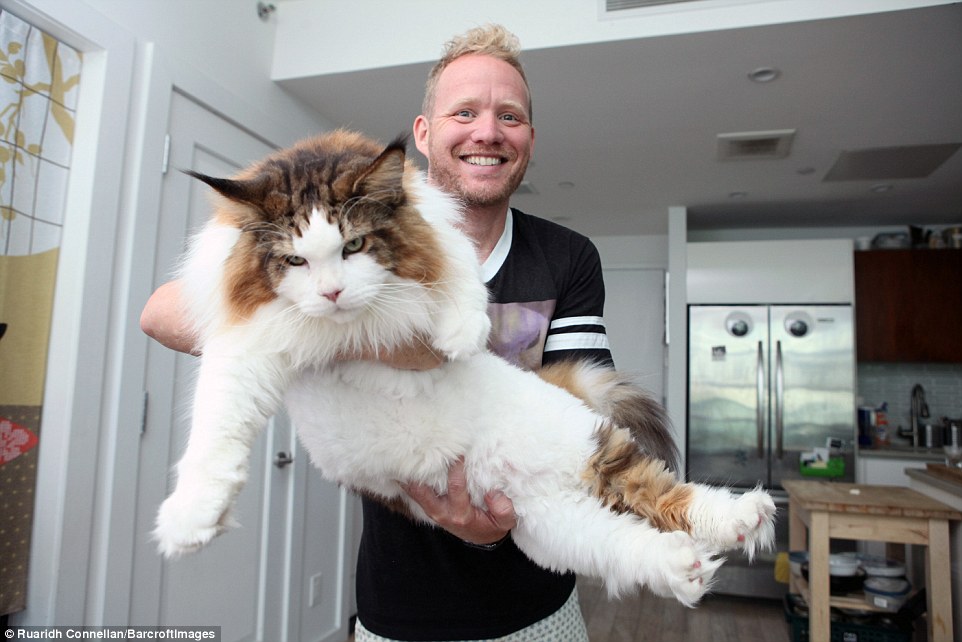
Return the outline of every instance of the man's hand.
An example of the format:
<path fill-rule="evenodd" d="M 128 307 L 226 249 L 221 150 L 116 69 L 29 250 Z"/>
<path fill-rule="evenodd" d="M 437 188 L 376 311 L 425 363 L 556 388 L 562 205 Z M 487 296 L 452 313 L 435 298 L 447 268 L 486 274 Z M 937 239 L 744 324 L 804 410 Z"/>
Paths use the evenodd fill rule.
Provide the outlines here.
<path fill-rule="evenodd" d="M 468 493 L 463 459 L 460 459 L 449 468 L 447 494 L 438 497 L 432 487 L 421 484 L 407 484 L 402 487 L 434 522 L 463 541 L 481 545 L 494 543 L 503 539 L 516 524 L 517 520 L 511 500 L 498 490 L 485 495 L 486 510 L 478 508 L 472 504 Z"/>

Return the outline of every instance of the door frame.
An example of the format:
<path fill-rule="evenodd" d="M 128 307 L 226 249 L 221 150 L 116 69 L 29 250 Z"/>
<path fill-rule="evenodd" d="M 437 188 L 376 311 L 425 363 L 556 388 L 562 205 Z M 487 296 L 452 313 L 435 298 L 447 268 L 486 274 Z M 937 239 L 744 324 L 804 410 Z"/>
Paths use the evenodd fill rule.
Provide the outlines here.
<path fill-rule="evenodd" d="M 111 336 L 120 320 L 113 315 L 116 289 L 106 290 L 103 285 L 114 282 L 114 261 L 124 224 L 120 203 L 124 174 L 125 138 L 136 48 L 135 38 L 81 3 L 58 3 L 54 0 L 3 0 L 1 7 L 83 53 L 82 79 L 79 90 L 72 160 L 65 209 L 48 350 L 35 505 L 44 509 L 34 511 L 26 611 L 12 615 L 9 622 L 16 625 L 75 624 L 86 620 L 97 599 L 90 591 L 90 583 L 98 581 L 87 555 L 99 537 L 94 497 L 102 491 L 103 478 L 99 456 L 110 436 L 102 429 L 115 420 L 104 394 L 112 375 Z"/>
<path fill-rule="evenodd" d="M 144 408 L 144 375 L 147 365 L 147 338 L 139 329 L 139 315 L 152 290 L 152 267 L 155 256 L 153 244 L 160 208 L 161 174 L 170 97 L 177 90 L 272 145 L 287 145 L 309 133 L 297 128 L 303 121 L 268 115 L 227 90 L 189 64 L 164 54 L 85 4 L 48 0 L 0 0 L 0 6 L 84 53 L 72 165 L 51 328 L 36 495 L 36 511 L 32 534 L 27 609 L 10 617 L 10 625 L 29 626 L 125 623 L 130 604 L 128 587 L 132 577 L 133 521 L 137 475 L 135 455 Z"/>

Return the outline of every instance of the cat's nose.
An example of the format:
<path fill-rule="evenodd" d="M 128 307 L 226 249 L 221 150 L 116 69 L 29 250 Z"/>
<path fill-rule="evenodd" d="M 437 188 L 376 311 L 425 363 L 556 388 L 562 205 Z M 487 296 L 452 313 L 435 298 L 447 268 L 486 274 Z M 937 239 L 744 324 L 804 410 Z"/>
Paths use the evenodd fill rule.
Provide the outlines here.
<path fill-rule="evenodd" d="M 322 296 L 335 304 L 342 291 L 343 290 L 339 290 L 329 291 L 331 292 L 322 293 Z"/>

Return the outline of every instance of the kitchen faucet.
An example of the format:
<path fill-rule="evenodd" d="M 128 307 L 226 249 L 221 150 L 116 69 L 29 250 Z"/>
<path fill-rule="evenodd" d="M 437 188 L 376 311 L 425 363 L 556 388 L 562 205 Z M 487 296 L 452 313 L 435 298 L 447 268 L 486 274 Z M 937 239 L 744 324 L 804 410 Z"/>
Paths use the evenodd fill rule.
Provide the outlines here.
<path fill-rule="evenodd" d="M 925 399 L 925 393 L 923 388 L 920 384 L 916 384 L 912 389 L 911 394 L 911 434 L 913 446 L 916 447 L 921 444 L 921 435 L 918 421 L 920 416 L 925 418 L 929 418 L 929 409 Z"/>

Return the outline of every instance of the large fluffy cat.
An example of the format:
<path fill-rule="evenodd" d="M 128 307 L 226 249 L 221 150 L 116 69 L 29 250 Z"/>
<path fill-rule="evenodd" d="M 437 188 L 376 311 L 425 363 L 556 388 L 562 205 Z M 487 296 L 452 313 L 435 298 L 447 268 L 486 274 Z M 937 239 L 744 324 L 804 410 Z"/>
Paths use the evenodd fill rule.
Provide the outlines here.
<path fill-rule="evenodd" d="M 175 556 L 201 547 L 226 527 L 232 502 L 247 478 L 249 449 L 260 428 L 284 400 L 306 450 L 325 476 L 425 520 L 429 519 L 402 491 L 398 482 L 422 482 L 444 492 L 449 465 L 464 456 L 470 493 L 480 506 L 484 492 L 499 489 L 512 499 L 518 518 L 512 539 L 536 564 L 603 578 L 612 594 L 641 585 L 691 606 L 707 591 L 723 550 L 741 547 L 750 555 L 772 543 L 774 504 L 761 490 L 736 496 L 723 489 L 678 482 L 669 468 L 674 452 L 662 411 L 642 391 L 612 370 L 576 362 L 534 375 L 484 351 L 489 326 L 486 289 L 480 280 L 474 246 L 458 229 L 460 210 L 454 201 L 426 183 L 424 175 L 406 160 L 403 141 L 383 147 L 355 133 L 339 131 L 276 153 L 230 180 L 196 175 L 224 196 L 211 222 L 194 239 L 180 274 L 202 351 L 189 443 L 177 469 L 177 488 L 160 508 L 155 535 L 165 556 Z M 350 356 L 369 349 L 390 350 L 413 341 L 424 341 L 447 358 L 442 367 L 424 372 L 398 371 L 375 361 L 349 360 Z"/>

